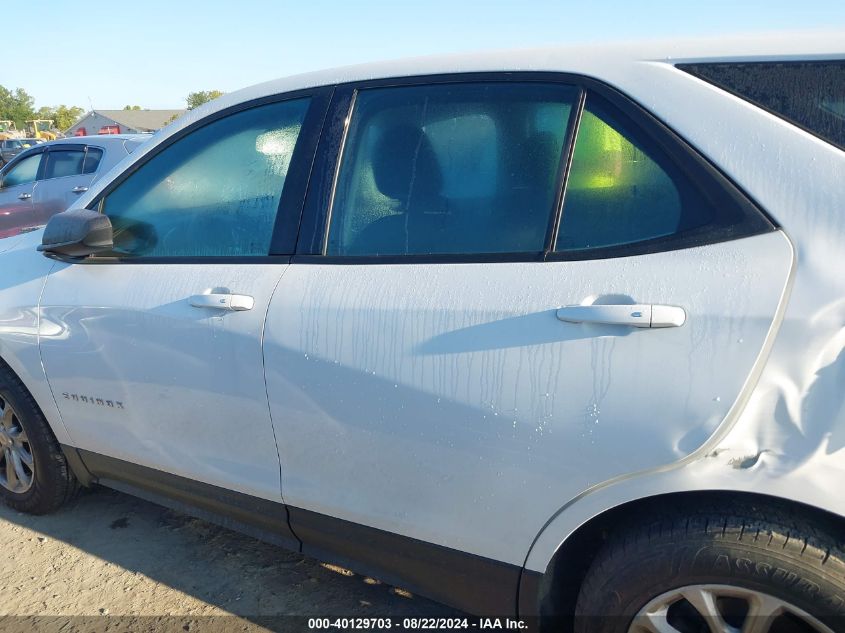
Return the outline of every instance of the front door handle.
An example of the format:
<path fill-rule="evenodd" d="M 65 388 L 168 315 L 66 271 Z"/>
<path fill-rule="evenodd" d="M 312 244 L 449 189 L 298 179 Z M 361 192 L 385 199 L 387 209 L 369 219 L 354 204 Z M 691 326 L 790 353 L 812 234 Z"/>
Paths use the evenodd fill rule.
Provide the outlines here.
<path fill-rule="evenodd" d="M 17 197 L 21 200 L 27 200 L 32 198 L 32 194 L 28 193 L 22 193 Z"/>
<path fill-rule="evenodd" d="M 82 186 L 76 186 L 70 191 L 73 193 L 78 193 L 76 194 L 83 193 L 87 191 L 88 191 L 88 187 Z"/>
<path fill-rule="evenodd" d="M 563 307 L 557 310 L 557 318 L 562 321 L 573 323 L 584 323 L 627 326 L 645 328 L 679 327 L 686 322 L 686 312 L 682 307 L 654 304 L 608 305 L 593 304 L 591 305 L 573 305 Z"/>
<path fill-rule="evenodd" d="M 203 294 L 195 295 L 190 298 L 190 305 L 197 308 L 216 309 L 232 311 L 242 311 L 251 310 L 254 306 L 254 298 L 248 295 L 208 293 L 210 294 Z"/>

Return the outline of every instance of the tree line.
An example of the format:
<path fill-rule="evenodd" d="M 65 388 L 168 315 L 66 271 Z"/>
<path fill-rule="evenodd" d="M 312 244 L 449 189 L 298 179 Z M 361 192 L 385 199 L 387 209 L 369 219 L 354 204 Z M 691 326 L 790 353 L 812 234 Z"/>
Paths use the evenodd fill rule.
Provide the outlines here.
<path fill-rule="evenodd" d="M 21 88 L 10 90 L 0 84 L 0 120 L 11 120 L 15 122 L 17 128 L 23 130 L 27 120 L 40 119 L 46 119 L 53 120 L 56 128 L 63 130 L 75 123 L 84 112 L 82 108 L 75 106 L 60 105 L 54 107 L 42 106 L 36 110 L 34 98 Z"/>
<path fill-rule="evenodd" d="M 54 121 L 54 127 L 60 130 L 65 130 L 73 125 L 85 112 L 83 108 L 76 106 L 61 105 L 53 107 L 43 106 L 36 109 L 34 98 L 21 88 L 10 90 L 0 84 L 0 120 L 9 120 L 14 121 L 17 128 L 22 131 L 25 126 L 25 121 L 36 119 L 46 119 Z M 186 98 L 187 109 L 192 109 L 225 93 L 218 90 L 190 92 Z M 141 110 L 139 105 L 126 105 L 123 110 Z"/>

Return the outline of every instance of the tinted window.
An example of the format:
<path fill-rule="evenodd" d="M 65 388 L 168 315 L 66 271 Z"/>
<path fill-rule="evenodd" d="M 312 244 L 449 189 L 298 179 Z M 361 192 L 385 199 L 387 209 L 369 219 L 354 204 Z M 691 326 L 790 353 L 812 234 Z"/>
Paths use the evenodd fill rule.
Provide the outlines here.
<path fill-rule="evenodd" d="M 680 64 L 680 68 L 735 94 L 795 124 L 845 150 L 845 61 L 723 63 L 703 64 Z"/>
<path fill-rule="evenodd" d="M 96 172 L 103 155 L 102 150 L 95 148 L 88 148 L 85 155 L 82 173 L 85 174 L 90 174 Z"/>
<path fill-rule="evenodd" d="M 143 165 L 104 199 L 104 212 L 111 218 L 115 231 L 115 250 L 118 255 L 175 256 L 222 256 L 267 255 L 285 178 L 308 105 L 308 98 L 265 105 L 243 111 L 205 125 L 167 148 Z"/>
<path fill-rule="evenodd" d="M 29 183 L 35 181 L 40 163 L 42 154 L 38 154 L 27 156 L 10 168 L 3 177 L 3 187 L 10 187 Z"/>
<path fill-rule="evenodd" d="M 83 164 L 85 157 L 85 150 L 52 150 L 47 153 L 47 158 L 44 178 L 48 179 L 79 175 L 83 173 Z"/>
<path fill-rule="evenodd" d="M 556 246 L 556 250 L 579 250 L 628 244 L 679 233 L 708 224 L 714 219 L 711 208 L 678 168 L 626 118 L 597 96 L 590 94 L 587 99 L 580 123 L 568 179 L 560 228 Z"/>
<path fill-rule="evenodd" d="M 330 255 L 458 254 L 542 251 L 557 195 L 563 142 L 576 90 L 568 86 L 533 83 L 464 83 L 362 90 L 357 96 L 336 185 L 326 251 Z"/>

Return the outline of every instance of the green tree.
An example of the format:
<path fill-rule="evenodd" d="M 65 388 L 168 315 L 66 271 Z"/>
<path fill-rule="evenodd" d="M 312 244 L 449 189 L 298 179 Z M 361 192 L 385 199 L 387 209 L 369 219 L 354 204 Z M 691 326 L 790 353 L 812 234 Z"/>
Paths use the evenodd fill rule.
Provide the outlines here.
<path fill-rule="evenodd" d="M 34 114 L 34 100 L 23 88 L 18 88 L 12 91 L 0 85 L 0 119 L 7 120 L 13 120 L 19 129 L 23 129 L 24 123 L 27 119 L 33 118 Z"/>
<path fill-rule="evenodd" d="M 193 109 L 205 103 L 221 96 L 226 93 L 219 90 L 211 90 L 209 91 L 201 91 L 189 93 L 186 99 L 187 105 L 189 110 Z"/>
<path fill-rule="evenodd" d="M 42 106 L 31 118 L 53 120 L 53 127 L 59 130 L 65 130 L 75 123 L 84 113 L 83 109 L 77 106 L 72 106 L 60 105 L 56 107 L 50 107 Z"/>
<path fill-rule="evenodd" d="M 127 105 L 122 109 L 126 111 L 135 110 L 141 110 L 141 107 L 137 105 L 132 106 L 128 105 Z"/>
<path fill-rule="evenodd" d="M 80 118 L 85 112 L 83 108 L 76 106 L 59 105 L 55 110 L 53 118 L 56 128 L 62 131 L 66 130 L 79 120 Z"/>

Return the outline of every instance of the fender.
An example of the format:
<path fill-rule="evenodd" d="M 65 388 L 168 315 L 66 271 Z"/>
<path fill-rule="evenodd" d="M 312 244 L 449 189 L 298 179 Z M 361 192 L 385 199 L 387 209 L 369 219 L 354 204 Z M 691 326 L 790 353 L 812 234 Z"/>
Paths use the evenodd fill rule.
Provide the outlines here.
<path fill-rule="evenodd" d="M 38 344 L 39 334 L 47 327 L 52 334 L 60 332 L 63 324 L 46 322 L 39 316 L 39 301 L 46 279 L 53 266 L 54 262 L 36 251 L 36 246 L 40 244 L 42 231 L 36 231 L 19 238 L 7 238 L 10 244 L 4 244 L 5 240 L 0 240 L 3 273 L 0 277 L 0 358 L 18 377 L 32 395 L 42 411 L 59 443 L 74 445 L 64 425 L 42 366 Z"/>

